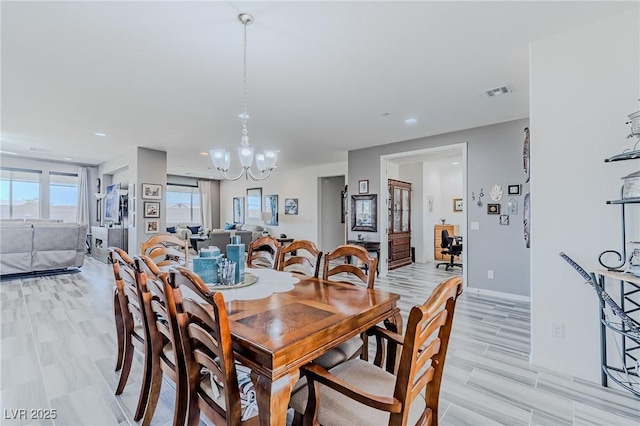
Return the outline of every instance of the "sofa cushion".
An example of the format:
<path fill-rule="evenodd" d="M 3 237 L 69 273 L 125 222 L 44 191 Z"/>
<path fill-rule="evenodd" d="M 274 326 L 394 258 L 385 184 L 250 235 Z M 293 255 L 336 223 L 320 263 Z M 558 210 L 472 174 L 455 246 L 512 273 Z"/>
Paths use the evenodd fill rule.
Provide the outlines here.
<path fill-rule="evenodd" d="M 194 234 L 198 234 L 200 230 L 201 226 L 199 225 L 195 226 L 187 226 L 187 227 L 193 235 Z"/>
<path fill-rule="evenodd" d="M 235 230 L 236 228 L 236 224 L 234 223 L 225 223 L 224 230 Z"/>
<path fill-rule="evenodd" d="M 166 230 L 168 233 L 176 233 L 176 227 L 174 226 L 170 227 L 167 227 Z"/>
<path fill-rule="evenodd" d="M 9 221 L 2 222 L 0 236 L 0 275 L 10 274 L 30 272 L 32 265 L 33 237 L 33 228 L 31 223 L 28 222 Z"/>
<path fill-rule="evenodd" d="M 82 266 L 84 259 L 84 248 L 87 230 L 87 224 L 67 223 L 53 223 L 37 222 L 33 224 L 33 246 L 32 271 L 40 271 Z"/>

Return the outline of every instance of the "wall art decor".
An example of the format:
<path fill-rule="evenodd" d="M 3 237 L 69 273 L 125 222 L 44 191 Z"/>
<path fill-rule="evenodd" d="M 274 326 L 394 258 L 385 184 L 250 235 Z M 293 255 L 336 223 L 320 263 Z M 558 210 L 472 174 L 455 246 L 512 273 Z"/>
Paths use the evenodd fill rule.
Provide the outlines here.
<path fill-rule="evenodd" d="M 434 203 L 434 196 L 432 195 L 428 195 L 426 196 L 427 204 L 427 212 L 429 213 L 433 213 Z"/>
<path fill-rule="evenodd" d="M 491 189 L 490 194 L 491 199 L 494 201 L 499 201 L 502 199 L 503 195 L 503 190 L 502 186 L 498 184 L 494 184 Z"/>
<path fill-rule="evenodd" d="M 524 170 L 526 177 L 526 181 L 524 182 L 529 182 L 530 178 L 530 135 L 529 128 L 527 127 L 524 129 L 525 135 L 523 150 L 523 164 Z"/>
<path fill-rule="evenodd" d="M 359 180 L 359 194 L 368 194 L 369 190 L 368 188 L 369 184 L 369 180 Z"/>
<path fill-rule="evenodd" d="M 509 216 L 507 215 L 500 215 L 499 224 L 502 225 L 509 225 Z"/>
<path fill-rule="evenodd" d="M 515 184 L 513 185 L 508 185 L 508 195 L 520 195 L 521 193 L 521 185 L 519 184 Z"/>
<path fill-rule="evenodd" d="M 371 195 L 351 195 L 351 230 L 358 231 L 366 231 L 377 232 L 377 194 Z"/>
<path fill-rule="evenodd" d="M 516 215 L 518 212 L 518 202 L 513 198 L 511 198 L 508 203 L 507 206 L 507 213 L 510 215 Z"/>
<path fill-rule="evenodd" d="M 160 203 L 158 202 L 151 202 L 145 201 L 144 204 L 144 218 L 159 218 L 160 216 Z"/>
<path fill-rule="evenodd" d="M 268 195 L 264 197 L 264 204 L 265 212 L 271 213 L 270 221 L 266 221 L 264 225 L 274 226 L 278 226 L 278 195 Z"/>
<path fill-rule="evenodd" d="M 488 203 L 487 206 L 487 214 L 498 215 L 500 214 L 500 204 L 496 203 Z"/>
<path fill-rule="evenodd" d="M 298 199 L 296 198 L 285 198 L 284 209 L 285 216 L 286 215 L 298 215 Z"/>
<path fill-rule="evenodd" d="M 244 197 L 233 197 L 233 223 L 244 224 L 245 220 L 245 212 Z"/>
<path fill-rule="evenodd" d="M 462 212 L 463 210 L 463 199 L 461 198 L 454 198 L 453 201 L 453 212 Z"/>
<path fill-rule="evenodd" d="M 531 224 L 530 209 L 530 193 L 528 193 L 524 196 L 523 207 L 523 227 L 525 244 L 526 248 L 530 248 L 530 228 Z"/>
<path fill-rule="evenodd" d="M 158 200 L 162 199 L 162 184 L 156 184 L 142 183 L 142 199 L 154 199 Z"/>
<path fill-rule="evenodd" d="M 145 222 L 145 233 L 149 234 L 154 233 L 158 233 L 159 231 L 159 221 L 157 220 L 148 220 L 146 221 Z"/>

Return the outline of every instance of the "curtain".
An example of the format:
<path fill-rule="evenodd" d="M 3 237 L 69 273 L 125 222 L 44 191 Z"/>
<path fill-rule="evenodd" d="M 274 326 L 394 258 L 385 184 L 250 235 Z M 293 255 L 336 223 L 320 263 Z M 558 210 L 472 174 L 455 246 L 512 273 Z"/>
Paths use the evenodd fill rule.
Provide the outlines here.
<path fill-rule="evenodd" d="M 78 171 L 78 184 L 77 189 L 78 193 L 77 198 L 77 206 L 76 221 L 79 223 L 84 223 L 91 224 L 89 215 L 90 203 L 89 173 L 88 167 L 80 167 Z M 88 227 L 88 233 L 90 228 Z"/>
<path fill-rule="evenodd" d="M 201 219 L 202 224 L 203 228 L 209 230 L 213 229 L 213 222 L 212 199 L 212 181 L 202 180 L 198 180 L 198 186 L 200 195 Z"/>

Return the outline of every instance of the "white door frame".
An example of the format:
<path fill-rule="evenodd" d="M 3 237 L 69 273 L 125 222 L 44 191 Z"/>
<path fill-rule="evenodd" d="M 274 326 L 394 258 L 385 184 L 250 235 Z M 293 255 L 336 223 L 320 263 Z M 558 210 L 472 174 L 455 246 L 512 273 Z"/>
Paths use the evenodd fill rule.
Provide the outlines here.
<path fill-rule="evenodd" d="M 380 203 L 379 221 L 380 227 L 380 258 L 379 263 L 380 275 L 384 277 L 388 272 L 388 265 L 387 261 L 388 257 L 388 232 L 387 225 L 388 221 L 387 194 L 387 186 L 384 182 L 388 182 L 387 165 L 388 161 L 395 158 L 423 155 L 451 149 L 461 149 L 462 153 L 463 181 L 463 195 L 467 195 L 467 142 L 455 144 L 410 151 L 388 154 L 380 156 L 380 192 L 382 196 Z M 465 247 L 468 247 L 467 238 L 467 208 L 463 209 L 462 223 L 459 228 Z M 467 287 L 467 267 L 468 251 L 462 259 L 463 267 L 463 276 L 464 286 Z M 463 204 L 467 206 L 468 202 Z"/>

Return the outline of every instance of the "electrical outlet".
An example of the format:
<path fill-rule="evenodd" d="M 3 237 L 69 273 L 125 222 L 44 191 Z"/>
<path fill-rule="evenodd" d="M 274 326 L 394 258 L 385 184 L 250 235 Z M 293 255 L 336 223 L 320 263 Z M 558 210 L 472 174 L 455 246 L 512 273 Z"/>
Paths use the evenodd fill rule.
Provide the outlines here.
<path fill-rule="evenodd" d="M 562 322 L 555 321 L 551 321 L 551 334 L 553 337 L 560 338 L 564 338 L 564 327 Z"/>
<path fill-rule="evenodd" d="M 488 270 L 488 279 L 494 279 L 494 271 L 492 270 Z"/>

